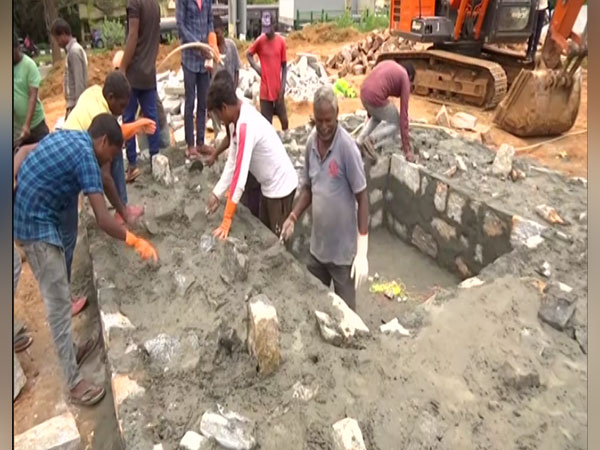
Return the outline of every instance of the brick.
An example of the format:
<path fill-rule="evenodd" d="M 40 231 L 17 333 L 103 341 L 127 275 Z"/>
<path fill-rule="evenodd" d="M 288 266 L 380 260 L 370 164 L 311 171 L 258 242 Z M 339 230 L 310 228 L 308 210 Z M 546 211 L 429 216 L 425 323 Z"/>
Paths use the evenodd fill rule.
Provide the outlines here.
<path fill-rule="evenodd" d="M 434 203 L 435 207 L 438 212 L 444 212 L 446 208 L 446 204 L 448 189 L 448 185 L 444 183 L 440 183 L 438 182 L 434 199 Z"/>
<path fill-rule="evenodd" d="M 443 220 L 439 218 L 434 218 L 431 223 L 432 228 L 437 231 L 440 236 L 447 241 L 451 239 L 456 238 L 457 233 L 455 228 Z"/>
<path fill-rule="evenodd" d="M 73 416 L 69 411 L 59 416 L 54 417 L 38 425 L 15 437 L 14 442 L 14 446 L 15 450 L 79 450 L 81 443 L 80 435 Z"/>
<path fill-rule="evenodd" d="M 333 439 L 336 450 L 366 450 L 366 448 L 360 428 L 357 421 L 351 418 L 346 418 L 336 422 L 333 426 Z"/>
<path fill-rule="evenodd" d="M 257 359 L 259 372 L 264 375 L 268 375 L 276 371 L 281 362 L 280 337 L 279 323 L 276 309 L 265 295 L 261 294 L 253 298 L 248 305 L 249 322 L 248 333 L 248 347 L 249 353 Z"/>
<path fill-rule="evenodd" d="M 486 210 L 484 217 L 483 229 L 487 236 L 491 237 L 495 237 L 503 235 L 506 231 L 506 226 L 492 211 Z"/>
<path fill-rule="evenodd" d="M 417 165 L 407 162 L 404 158 L 399 155 L 393 154 L 391 160 L 391 174 L 403 184 L 406 186 L 415 194 L 419 191 L 420 185 L 420 173 Z"/>
<path fill-rule="evenodd" d="M 413 230 L 412 237 L 412 243 L 417 247 L 424 253 L 432 257 L 436 259 L 438 250 L 437 244 L 432 236 L 424 231 L 419 225 L 416 225 Z"/>
<path fill-rule="evenodd" d="M 451 219 L 460 224 L 462 223 L 462 214 L 466 201 L 461 195 L 455 192 L 451 192 L 448 197 L 447 214 Z"/>

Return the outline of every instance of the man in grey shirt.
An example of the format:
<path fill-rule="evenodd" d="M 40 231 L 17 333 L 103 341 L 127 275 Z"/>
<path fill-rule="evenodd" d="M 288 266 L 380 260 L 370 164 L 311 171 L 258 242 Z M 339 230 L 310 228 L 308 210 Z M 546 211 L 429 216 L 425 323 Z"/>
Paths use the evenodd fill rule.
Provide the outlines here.
<path fill-rule="evenodd" d="M 306 147 L 304 175 L 301 184 L 300 195 L 293 210 L 282 226 L 281 240 L 288 240 L 293 233 L 294 224 L 306 209 L 312 204 L 312 226 L 308 270 L 328 287 L 333 279 L 334 291 L 355 311 L 356 305 L 356 289 L 368 277 L 368 201 L 366 177 L 359 149 L 351 136 L 337 123 L 338 109 L 337 99 L 330 86 L 323 86 L 316 91 L 313 104 L 315 129 L 308 139 Z"/>
<path fill-rule="evenodd" d="M 235 88 L 237 88 L 239 80 L 240 59 L 236 44 L 231 39 L 225 38 L 224 31 L 224 24 L 220 16 L 213 15 L 213 26 L 217 39 L 217 43 L 221 55 L 224 55 L 224 58 L 218 66 L 216 71 L 224 69 L 228 71 L 234 81 Z"/>
<path fill-rule="evenodd" d="M 64 80 L 64 90 L 66 105 L 66 112 L 65 119 L 76 104 L 79 97 L 87 87 L 87 58 L 85 50 L 83 48 L 72 35 L 70 26 L 63 18 L 56 19 L 51 28 L 51 34 L 57 42 L 60 47 L 66 50 L 66 60 Z"/>

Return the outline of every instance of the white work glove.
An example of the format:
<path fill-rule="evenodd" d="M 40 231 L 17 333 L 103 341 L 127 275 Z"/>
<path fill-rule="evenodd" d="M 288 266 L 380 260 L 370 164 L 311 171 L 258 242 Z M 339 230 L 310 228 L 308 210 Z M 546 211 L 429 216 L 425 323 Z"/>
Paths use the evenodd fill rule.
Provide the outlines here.
<path fill-rule="evenodd" d="M 355 290 L 367 279 L 368 275 L 368 261 L 367 257 L 368 249 L 368 234 L 362 235 L 358 232 L 357 247 L 357 253 L 353 262 L 351 270 L 351 276 L 355 281 Z"/>

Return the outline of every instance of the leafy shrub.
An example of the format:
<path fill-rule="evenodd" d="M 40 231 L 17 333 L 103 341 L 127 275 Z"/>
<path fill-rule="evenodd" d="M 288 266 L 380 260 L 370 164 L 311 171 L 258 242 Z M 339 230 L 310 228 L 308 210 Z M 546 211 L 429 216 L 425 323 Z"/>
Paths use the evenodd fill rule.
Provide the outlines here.
<path fill-rule="evenodd" d="M 106 19 L 102 24 L 101 28 L 102 38 L 104 42 L 106 48 L 111 49 L 117 46 L 122 46 L 125 41 L 125 28 L 123 24 L 116 20 L 112 20 Z"/>

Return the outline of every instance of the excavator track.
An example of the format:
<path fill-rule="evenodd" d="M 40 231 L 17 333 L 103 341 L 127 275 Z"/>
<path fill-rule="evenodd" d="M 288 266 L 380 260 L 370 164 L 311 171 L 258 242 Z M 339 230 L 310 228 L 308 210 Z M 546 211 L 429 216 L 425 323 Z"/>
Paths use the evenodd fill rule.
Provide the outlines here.
<path fill-rule="evenodd" d="M 416 72 L 414 83 L 414 92 L 419 95 L 432 96 L 440 99 L 469 104 L 486 109 L 493 109 L 507 93 L 507 75 L 501 65 L 497 63 L 442 50 L 429 49 L 424 51 L 404 51 L 383 53 L 378 56 L 377 63 L 386 60 L 394 60 L 398 62 L 410 62 L 414 65 Z"/>

